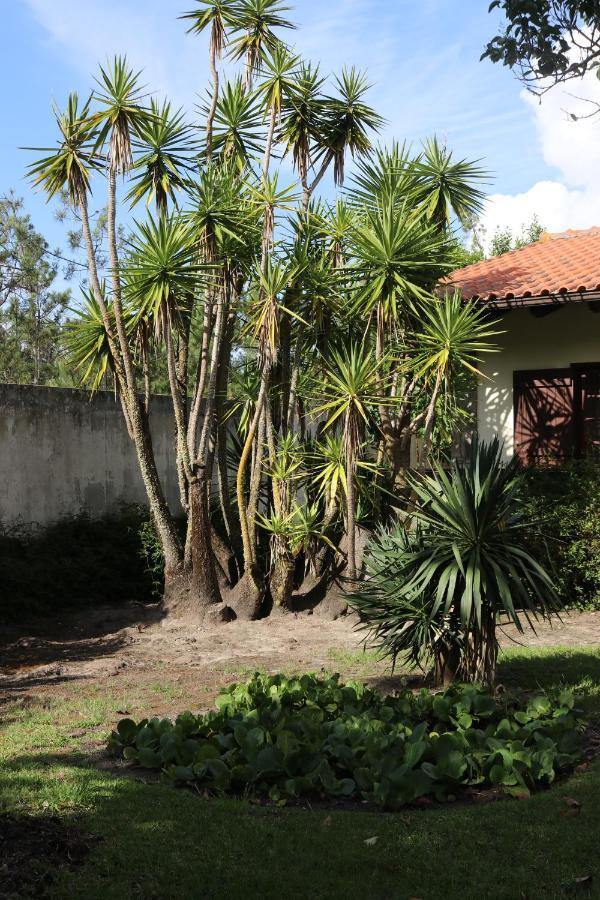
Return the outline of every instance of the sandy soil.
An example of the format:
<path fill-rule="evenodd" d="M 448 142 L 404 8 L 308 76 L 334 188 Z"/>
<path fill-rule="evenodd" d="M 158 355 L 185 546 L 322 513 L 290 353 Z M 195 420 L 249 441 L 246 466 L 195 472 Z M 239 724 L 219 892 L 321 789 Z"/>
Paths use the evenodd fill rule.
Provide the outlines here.
<path fill-rule="evenodd" d="M 205 630 L 175 623 L 165 625 L 152 609 L 131 605 L 117 609 L 108 607 L 94 611 L 31 624 L 26 628 L 4 627 L 0 632 L 0 702 L 23 697 L 42 699 L 46 694 L 70 693 L 69 687 L 80 689 L 104 685 L 109 690 L 155 684 L 157 679 L 176 688 L 177 704 L 204 709 L 222 686 L 257 669 L 272 671 L 317 670 L 342 671 L 345 676 L 361 676 L 389 687 L 389 665 L 369 657 L 367 666 L 361 661 L 362 637 L 350 619 L 331 621 L 312 615 L 284 616 L 251 623 L 237 622 Z M 523 645 L 531 646 L 600 645 L 600 612 L 565 615 L 561 624 L 539 626 L 536 634 L 518 635 L 512 626 L 502 630 L 501 643 L 505 646 Z M 169 708 L 173 703 L 164 701 L 162 708 Z"/>

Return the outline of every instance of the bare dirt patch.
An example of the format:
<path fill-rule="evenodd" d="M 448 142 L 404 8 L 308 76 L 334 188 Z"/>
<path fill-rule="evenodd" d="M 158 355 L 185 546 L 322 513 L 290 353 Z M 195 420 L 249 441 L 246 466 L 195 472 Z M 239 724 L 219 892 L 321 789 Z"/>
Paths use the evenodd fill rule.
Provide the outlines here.
<path fill-rule="evenodd" d="M 306 614 L 274 617 L 256 622 L 238 621 L 205 629 L 191 627 L 186 623 L 162 623 L 157 610 L 132 604 L 121 608 L 101 608 L 92 613 L 64 616 L 60 620 L 31 622 L 27 627 L 4 628 L 0 635 L 0 703 L 20 698 L 44 702 L 44 698 L 68 695 L 74 691 L 93 688 L 112 691 L 135 687 L 149 705 L 145 712 L 170 712 L 175 708 L 206 709 L 222 686 L 256 671 L 340 670 L 345 677 L 359 677 L 378 682 L 386 689 L 393 687 L 389 663 L 377 660 L 372 652 L 361 658 L 364 637 L 350 617 L 332 621 Z M 536 636 L 530 631 L 520 636 L 511 625 L 499 634 L 503 646 L 551 646 L 600 645 L 600 612 L 565 614 L 561 623 L 539 625 Z"/>

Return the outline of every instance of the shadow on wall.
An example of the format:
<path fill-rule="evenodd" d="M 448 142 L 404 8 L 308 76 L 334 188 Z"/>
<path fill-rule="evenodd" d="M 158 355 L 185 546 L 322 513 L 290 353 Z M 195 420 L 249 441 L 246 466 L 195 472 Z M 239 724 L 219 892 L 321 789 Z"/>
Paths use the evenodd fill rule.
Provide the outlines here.
<path fill-rule="evenodd" d="M 114 515 L 95 520 L 82 516 L 68 519 L 33 533 L 16 528 L 0 531 L 0 589 L 2 619 L 17 621 L 33 614 L 53 614 L 58 610 L 71 608 L 90 609 L 103 604 L 146 603 L 155 601 L 161 596 L 163 588 L 162 561 L 155 534 L 145 511 L 135 507 L 129 507 Z"/>

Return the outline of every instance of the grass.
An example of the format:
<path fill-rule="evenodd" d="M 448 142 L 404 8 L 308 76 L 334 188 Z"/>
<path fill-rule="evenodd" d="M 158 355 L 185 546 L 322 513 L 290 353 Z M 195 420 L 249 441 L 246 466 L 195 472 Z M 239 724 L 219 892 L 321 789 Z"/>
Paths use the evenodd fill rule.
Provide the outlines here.
<path fill-rule="evenodd" d="M 389 672 L 389 662 L 383 659 L 379 652 L 371 650 L 358 650 L 352 651 L 350 650 L 331 648 L 328 654 L 333 666 L 335 670 L 342 670 L 346 672 L 351 672 L 354 678 L 368 677 Z"/>
<path fill-rule="evenodd" d="M 600 862 L 596 845 L 600 831 L 600 762 L 595 763 L 566 782 L 525 801 L 439 806 L 390 814 L 320 809 L 307 810 L 265 807 L 230 799 L 207 801 L 191 792 L 145 781 L 141 772 L 129 777 L 98 767 L 97 743 L 102 742 L 122 710 L 136 710 L 145 699 L 133 684 L 125 695 L 90 693 L 80 687 L 75 694 L 42 707 L 15 704 L 6 708 L 0 743 L 0 807 L 40 815 L 54 813 L 103 838 L 79 869 L 58 873 L 51 896 L 72 900 L 138 898 L 288 898 L 292 900 L 400 898 L 529 898 L 596 897 L 600 897 Z M 512 650 L 503 654 L 499 676 L 504 685 L 547 688 L 566 683 L 575 688 L 589 717 L 600 719 L 600 650 L 592 648 Z M 580 815 L 564 815 L 566 795 L 582 803 Z M 575 879 L 594 874 L 590 887 L 576 887 Z"/>

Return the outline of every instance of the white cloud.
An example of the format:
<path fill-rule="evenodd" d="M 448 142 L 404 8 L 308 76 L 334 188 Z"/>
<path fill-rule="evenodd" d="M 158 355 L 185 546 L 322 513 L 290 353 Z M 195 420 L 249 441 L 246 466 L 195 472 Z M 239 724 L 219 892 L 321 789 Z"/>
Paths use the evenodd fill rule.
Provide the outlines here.
<path fill-rule="evenodd" d="M 540 99 L 525 91 L 521 96 L 533 115 L 540 151 L 545 163 L 558 171 L 557 179 L 538 181 L 529 190 L 518 194 L 494 194 L 489 199 L 483 222 L 488 241 L 497 227 L 518 231 L 532 220 L 534 214 L 548 231 L 561 231 L 570 228 L 585 228 L 600 224 L 600 115 L 577 121 L 571 115 L 584 116 L 595 108 L 584 99 L 600 101 L 600 83 L 594 74 L 590 74 L 581 82 L 574 84 L 570 91 L 557 88 L 548 92 Z M 515 158 L 519 153 L 519 147 L 515 146 Z"/>
<path fill-rule="evenodd" d="M 207 74 L 206 56 L 196 38 L 185 34 L 185 25 L 177 19 L 177 14 L 190 3 L 169 3 L 162 0 L 34 0 L 24 0 L 37 20 L 60 52 L 62 61 L 66 61 L 85 79 L 84 88 L 93 86 L 91 80 L 99 64 L 116 54 L 126 54 L 133 67 L 144 70 L 144 82 L 150 90 L 169 95 L 177 105 L 191 107 L 206 84 Z"/>

